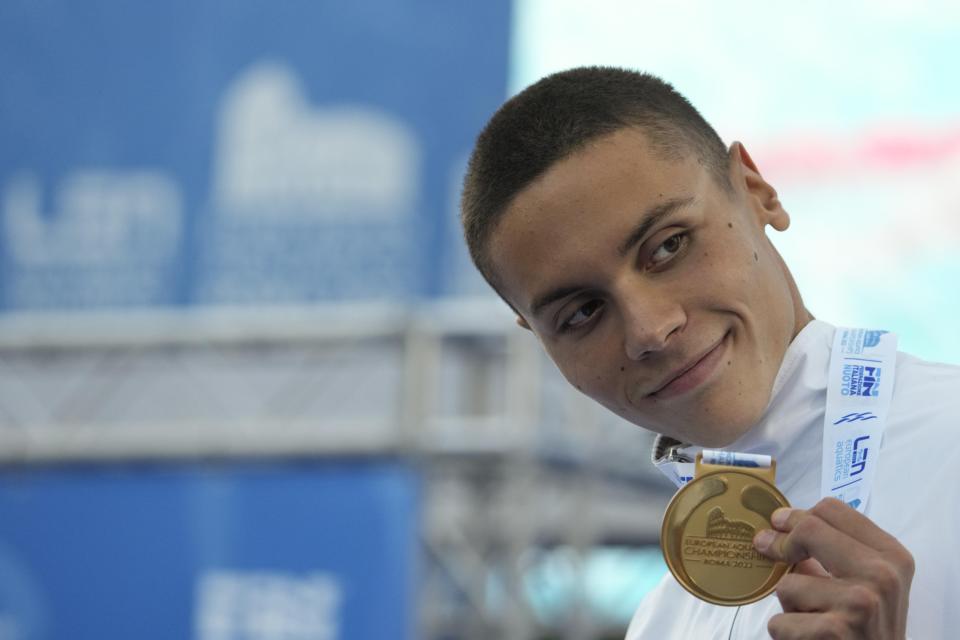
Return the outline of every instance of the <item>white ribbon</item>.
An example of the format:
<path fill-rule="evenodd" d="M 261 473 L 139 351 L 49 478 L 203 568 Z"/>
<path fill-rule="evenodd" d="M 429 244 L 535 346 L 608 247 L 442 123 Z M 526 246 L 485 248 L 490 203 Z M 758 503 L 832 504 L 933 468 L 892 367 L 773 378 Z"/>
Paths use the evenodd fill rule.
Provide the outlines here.
<path fill-rule="evenodd" d="M 830 360 L 825 416 L 824 420 L 821 477 L 821 497 L 833 496 L 864 513 L 876 470 L 882 437 L 887 421 L 894 381 L 897 339 L 895 334 L 883 331 L 847 328 L 837 328 Z"/>

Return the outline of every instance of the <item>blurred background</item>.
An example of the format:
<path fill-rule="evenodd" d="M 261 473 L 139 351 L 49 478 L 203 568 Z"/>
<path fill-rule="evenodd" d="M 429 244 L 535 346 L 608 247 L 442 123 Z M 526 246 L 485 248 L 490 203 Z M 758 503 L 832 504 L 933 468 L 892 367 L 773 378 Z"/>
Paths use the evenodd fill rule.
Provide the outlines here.
<path fill-rule="evenodd" d="M 802 7 L 749 0 L 646 2 L 363 0 L 349 2 L 6 0 L 0 6 L 0 640 L 68 639 L 323 640 L 620 639 L 634 608 L 665 571 L 657 544 L 660 514 L 673 489 L 649 464 L 650 435 L 575 396 L 473 271 L 463 248 L 456 215 L 461 178 L 475 135 L 502 100 L 549 72 L 583 64 L 613 64 L 660 73 L 693 101 L 726 141 L 742 140 L 793 216 L 792 229 L 775 237 L 814 315 L 831 322 L 896 330 L 902 348 L 932 360 L 960 362 L 956 328 L 960 270 L 960 6 L 952 2 L 808 2 Z"/>

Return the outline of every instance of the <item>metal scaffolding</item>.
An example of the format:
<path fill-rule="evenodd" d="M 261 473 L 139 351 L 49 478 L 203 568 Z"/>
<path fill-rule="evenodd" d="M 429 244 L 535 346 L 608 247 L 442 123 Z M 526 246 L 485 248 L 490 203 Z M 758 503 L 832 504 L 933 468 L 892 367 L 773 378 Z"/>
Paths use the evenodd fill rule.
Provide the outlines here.
<path fill-rule="evenodd" d="M 486 299 L 429 304 L 416 310 L 387 304 L 279 309 L 217 309 L 183 312 L 24 314 L 0 318 L 0 462 L 9 466 L 66 461 L 111 461 L 353 456 L 398 456 L 417 468 L 424 481 L 418 637 L 427 640 L 472 640 L 480 638 L 594 640 L 616 633 L 593 618 L 583 596 L 560 619 L 542 620 L 531 607 L 525 571 L 546 549 L 569 548 L 581 566 L 589 550 L 600 545 L 638 546 L 657 542 L 660 515 L 672 489 L 648 465 L 650 437 L 573 392 L 544 356 L 533 335 L 517 328 L 501 304 Z"/>

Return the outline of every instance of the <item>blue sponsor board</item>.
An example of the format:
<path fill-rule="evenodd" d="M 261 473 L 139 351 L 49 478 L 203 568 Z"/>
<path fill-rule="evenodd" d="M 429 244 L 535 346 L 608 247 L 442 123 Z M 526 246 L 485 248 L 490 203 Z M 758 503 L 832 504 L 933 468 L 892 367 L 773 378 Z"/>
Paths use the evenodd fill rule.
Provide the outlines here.
<path fill-rule="evenodd" d="M 340 3 L 186 0 L 152 3 L 9 0 L 0 9 L 0 309 L 307 303 L 333 300 L 433 296 L 451 292 L 450 266 L 460 260 L 453 205 L 465 158 L 480 127 L 506 95 L 510 0 L 475 3 L 369 0 Z"/>
<path fill-rule="evenodd" d="M 84 468 L 0 472 L 0 637 L 22 640 L 168 640 L 172 638 L 200 640 L 282 639 L 287 640 L 354 640 L 413 638 L 419 489 L 416 474 L 399 464 L 371 463 L 354 464 L 246 465 L 198 467 Z"/>

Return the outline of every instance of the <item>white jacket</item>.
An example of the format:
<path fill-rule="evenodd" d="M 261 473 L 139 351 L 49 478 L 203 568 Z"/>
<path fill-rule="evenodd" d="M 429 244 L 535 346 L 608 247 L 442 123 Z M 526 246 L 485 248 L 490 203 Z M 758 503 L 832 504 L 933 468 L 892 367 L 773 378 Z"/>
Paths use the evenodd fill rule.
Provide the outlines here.
<path fill-rule="evenodd" d="M 925 362 L 901 352 L 897 356 L 892 400 L 872 491 L 865 514 L 913 553 L 917 569 L 911 588 L 907 635 L 917 640 L 960 638 L 960 451 L 960 367 Z M 827 372 L 835 327 L 815 320 L 803 329 L 788 349 L 775 382 L 769 406 L 760 422 L 728 450 L 773 455 L 777 462 L 777 484 L 794 507 L 809 508 L 819 500 L 822 432 L 826 399 Z M 669 573 L 642 602 L 628 629 L 627 640 L 700 640 L 767 639 L 767 621 L 782 610 L 775 595 L 739 608 L 710 605 L 687 593 Z"/>

